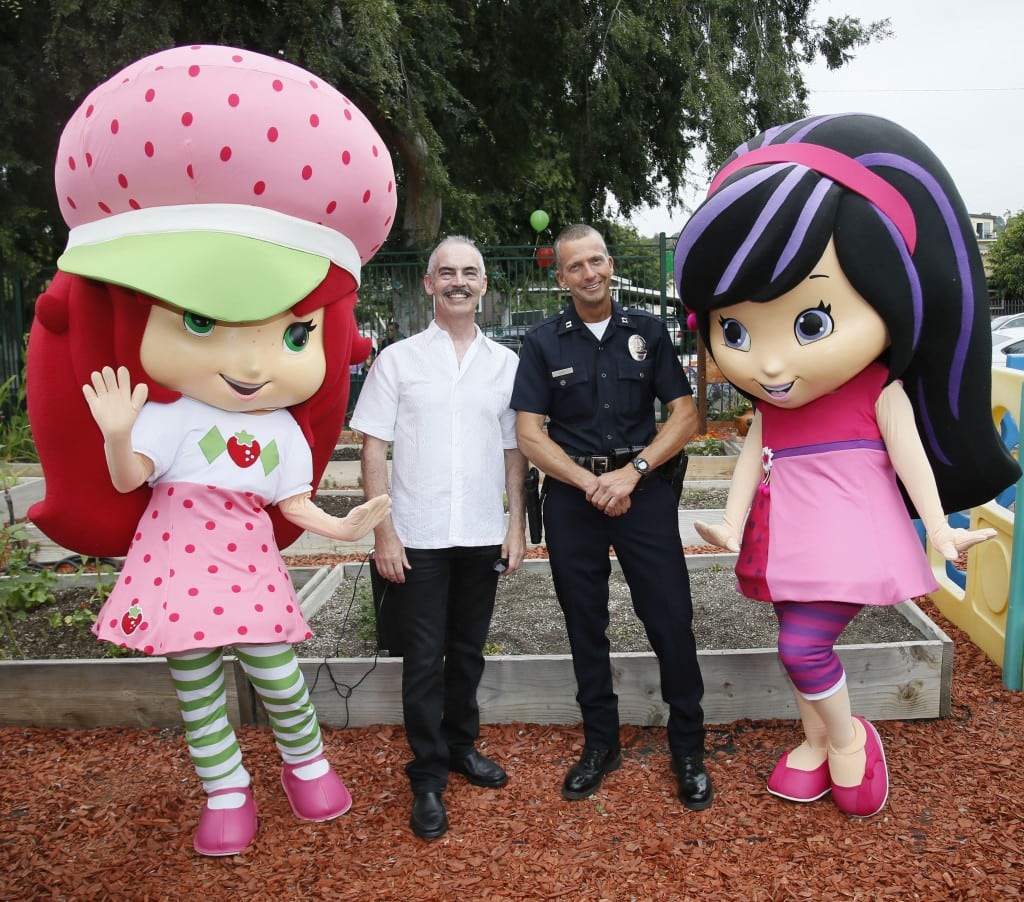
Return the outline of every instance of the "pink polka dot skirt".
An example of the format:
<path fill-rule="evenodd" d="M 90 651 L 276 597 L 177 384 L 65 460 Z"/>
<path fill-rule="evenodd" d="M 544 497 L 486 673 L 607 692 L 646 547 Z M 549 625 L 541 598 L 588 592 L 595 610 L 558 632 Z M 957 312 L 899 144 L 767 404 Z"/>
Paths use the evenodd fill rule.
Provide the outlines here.
<path fill-rule="evenodd" d="M 272 524 L 260 498 L 251 493 L 189 483 L 171 483 L 156 485 L 148 507 L 141 520 L 116 585 L 99 614 L 92 631 L 101 639 L 155 656 L 198 648 L 217 647 L 237 643 L 297 642 L 310 638 L 311 632 L 302 615 L 290 577 L 274 540 Z"/>

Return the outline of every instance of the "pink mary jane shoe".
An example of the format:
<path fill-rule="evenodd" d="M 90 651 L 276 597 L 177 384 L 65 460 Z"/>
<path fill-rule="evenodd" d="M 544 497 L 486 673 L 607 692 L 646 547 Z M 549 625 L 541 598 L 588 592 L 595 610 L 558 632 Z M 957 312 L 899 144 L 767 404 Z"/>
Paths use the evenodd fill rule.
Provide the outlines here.
<path fill-rule="evenodd" d="M 351 795 L 337 774 L 331 769 L 321 776 L 308 780 L 304 780 L 295 775 L 295 771 L 323 759 L 322 755 L 315 759 L 296 765 L 284 764 L 281 775 L 281 782 L 294 814 L 298 819 L 319 822 L 333 819 L 348 811 L 352 803 Z"/>
<path fill-rule="evenodd" d="M 823 797 L 832 789 L 827 760 L 813 770 L 802 770 L 788 766 L 789 751 L 782 755 L 768 779 L 767 784 L 768 791 L 779 797 L 790 801 L 803 803 L 812 802 Z"/>
<path fill-rule="evenodd" d="M 238 854 L 247 848 L 256 834 L 258 824 L 257 807 L 249 788 L 229 788 L 211 792 L 209 796 L 214 797 L 238 792 L 246 797 L 241 807 L 224 809 L 211 808 L 208 804 L 203 806 L 194 840 L 194 851 L 206 856 L 224 856 Z"/>
<path fill-rule="evenodd" d="M 886 762 L 880 737 L 873 725 L 862 717 L 854 715 L 861 722 L 866 732 L 866 741 L 865 750 L 866 762 L 864 778 L 859 785 L 850 787 L 833 785 L 833 799 L 838 808 L 847 814 L 858 817 L 869 817 L 879 812 L 884 806 L 887 799 L 889 784 Z"/>

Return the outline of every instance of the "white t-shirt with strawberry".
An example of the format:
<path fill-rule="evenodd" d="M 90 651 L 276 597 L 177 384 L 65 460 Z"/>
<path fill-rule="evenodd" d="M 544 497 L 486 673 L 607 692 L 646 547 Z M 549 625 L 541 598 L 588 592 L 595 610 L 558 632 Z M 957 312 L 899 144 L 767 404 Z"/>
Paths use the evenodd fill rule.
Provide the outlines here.
<path fill-rule="evenodd" d="M 170 404 L 145 403 L 132 431 L 132 448 L 150 459 L 155 468 L 149 485 L 164 481 L 193 482 L 256 492 L 268 504 L 311 491 L 312 455 L 300 428 L 287 409 L 259 415 L 224 411 L 185 396 Z"/>
<path fill-rule="evenodd" d="M 187 397 L 167 405 L 146 403 L 132 431 L 133 448 L 153 460 L 152 497 L 133 540 L 119 578 L 92 628 L 99 638 L 154 655 L 229 644 L 301 641 L 311 636 L 273 536 L 273 528 L 264 506 L 311 490 L 312 456 L 303 434 L 288 410 L 259 415 L 222 411 Z"/>

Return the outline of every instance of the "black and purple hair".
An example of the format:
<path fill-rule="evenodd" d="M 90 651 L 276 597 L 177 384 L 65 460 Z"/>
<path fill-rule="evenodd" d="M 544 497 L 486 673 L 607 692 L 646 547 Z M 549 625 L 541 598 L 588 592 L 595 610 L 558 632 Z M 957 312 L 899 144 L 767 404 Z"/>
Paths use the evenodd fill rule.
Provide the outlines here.
<path fill-rule="evenodd" d="M 675 251 L 675 277 L 680 296 L 709 348 L 710 312 L 742 301 L 769 302 L 804 281 L 833 237 L 840 266 L 854 288 L 887 324 L 891 342 L 880 361 L 888 367 L 890 380 L 903 380 L 947 512 L 986 502 L 1019 477 L 1020 471 L 996 433 L 991 414 L 991 341 L 987 288 L 980 255 L 968 213 L 948 173 L 931 151 L 909 131 L 887 120 L 862 114 L 839 114 L 806 119 L 769 129 L 738 148 L 714 178 L 707 198 L 682 229 Z"/>

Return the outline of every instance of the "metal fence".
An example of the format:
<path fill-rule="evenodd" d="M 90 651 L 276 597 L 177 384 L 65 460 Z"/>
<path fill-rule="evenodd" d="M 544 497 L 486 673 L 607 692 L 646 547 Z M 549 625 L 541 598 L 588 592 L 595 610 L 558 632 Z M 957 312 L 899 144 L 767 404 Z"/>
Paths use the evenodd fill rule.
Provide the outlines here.
<path fill-rule="evenodd" d="M 477 322 L 487 336 L 514 346 L 529 326 L 560 309 L 568 298 L 555 281 L 552 255 L 549 246 L 481 246 L 488 278 L 488 289 L 479 308 Z M 424 293 L 423 282 L 428 253 L 399 252 L 379 255 L 363 268 L 357 313 L 361 331 L 377 342 L 384 334 L 388 321 L 394 321 L 403 335 L 414 334 L 427 326 L 432 318 L 431 299 Z M 661 236 L 657 244 L 618 245 L 609 249 L 616 262 L 613 292 L 624 306 L 642 306 L 667 318 L 675 335 L 679 333 L 675 317 L 675 293 L 671 283 L 671 265 L 665 237 Z"/>
<path fill-rule="evenodd" d="M 556 283 L 551 248 L 543 245 L 518 246 L 481 246 L 488 277 L 488 290 L 482 300 L 476 320 L 486 335 L 517 350 L 528 327 L 562 308 L 569 297 Z M 401 334 L 409 336 L 426 328 L 433 316 L 431 299 L 425 294 L 423 279 L 429 254 L 416 252 L 381 253 L 363 268 L 356 315 L 361 333 L 372 338 L 375 348 L 386 332 L 387 324 L 394 320 Z M 665 235 L 654 242 L 610 246 L 609 250 L 615 261 L 613 297 L 624 306 L 641 307 L 663 318 L 675 340 L 696 391 L 697 335 L 679 327 L 677 298 L 672 280 L 671 252 Z M 30 325 L 34 300 L 46 283 L 47 277 L 32 283 L 1 271 L 2 303 L 0 310 L 0 384 L 12 376 L 19 380 L 24 366 L 24 340 Z M 730 386 L 708 386 L 708 413 L 712 417 L 737 403 Z M 349 412 L 361 388 L 363 375 L 353 374 Z"/>
<path fill-rule="evenodd" d="M 46 280 L 32 282 L 4 272 L 0 268 L 0 385 L 14 377 L 16 387 L 20 387 L 20 381 L 24 365 L 25 343 L 36 296 L 42 291 Z M 17 391 L 7 393 L 10 398 L 17 398 Z"/>

